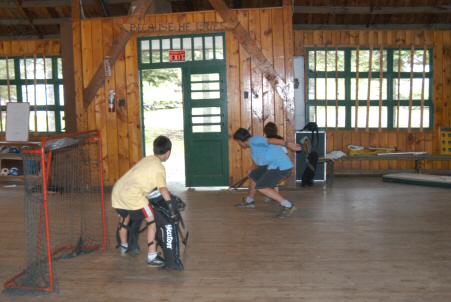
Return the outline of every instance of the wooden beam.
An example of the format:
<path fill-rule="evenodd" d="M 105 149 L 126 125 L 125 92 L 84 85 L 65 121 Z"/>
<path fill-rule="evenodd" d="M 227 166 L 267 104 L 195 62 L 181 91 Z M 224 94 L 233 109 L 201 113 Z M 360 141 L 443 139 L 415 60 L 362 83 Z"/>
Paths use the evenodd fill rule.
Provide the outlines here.
<path fill-rule="evenodd" d="M 39 35 L 41 36 L 35 35 L 18 35 L 14 34 L 16 35 L 0 35 L 0 41 L 4 41 L 21 40 L 46 40 L 58 40 L 60 39 L 60 35 Z"/>
<path fill-rule="evenodd" d="M 45 7 L 62 7 L 66 6 L 71 7 L 71 0 L 26 0 L 22 2 L 22 7 L 26 8 Z M 17 6 L 14 0 L 0 0 L 0 8 L 16 8 Z M 105 0 L 105 4 L 118 4 L 129 3 L 134 0 Z M 83 0 L 83 4 L 88 5 L 96 5 L 98 2 L 98 0 Z"/>
<path fill-rule="evenodd" d="M 87 108 L 95 96 L 99 88 L 105 83 L 104 64 L 103 59 L 87 87 L 84 91 L 83 96 L 85 108 Z M 108 57 L 112 68 L 119 57 L 124 51 L 127 43 L 133 35 L 133 33 L 125 31 L 122 31 L 118 37 L 113 41 L 111 48 L 105 51 L 106 55 L 105 57 Z M 135 2 L 135 5 L 130 14 L 128 19 L 135 17 L 139 18 L 144 16 L 149 8 L 153 4 L 153 0 L 140 0 Z"/>
<path fill-rule="evenodd" d="M 285 81 L 276 71 L 273 65 L 265 56 L 256 41 L 251 35 L 239 22 L 234 12 L 226 6 L 223 0 L 209 0 L 210 3 L 222 18 L 224 22 L 224 27 L 228 30 L 230 30 L 241 45 L 255 62 L 256 67 L 262 72 L 264 77 L 266 78 L 273 88 L 280 96 L 283 100 L 290 100 L 294 97 L 294 93 L 292 83 L 285 83 Z"/>
<path fill-rule="evenodd" d="M 296 5 L 294 8 L 294 13 L 307 14 L 367 14 L 371 15 L 390 14 L 446 14 L 451 13 L 451 5 L 419 6 L 372 6 L 374 7 L 368 6 L 302 6 Z"/>
<path fill-rule="evenodd" d="M 38 36 L 42 36 L 43 34 L 33 23 L 33 19 L 31 15 L 31 14 L 22 7 L 22 0 L 16 0 L 17 7 L 21 13 L 25 16 L 28 21 L 29 24 L 38 35 Z"/>
<path fill-rule="evenodd" d="M 111 16 L 111 14 L 109 10 L 108 6 L 105 2 L 105 0 L 98 0 L 103 10 L 105 17 L 107 17 Z"/>
<path fill-rule="evenodd" d="M 65 23 L 61 24 L 60 28 L 61 36 L 61 49 L 62 59 L 64 63 L 62 67 L 63 76 L 64 92 L 64 96 L 65 122 L 65 128 L 66 132 L 77 132 L 76 113 L 75 88 L 74 65 L 74 57 L 72 25 L 71 21 Z"/>
<path fill-rule="evenodd" d="M 59 24 L 67 22 L 71 20 L 70 18 L 38 18 L 34 19 L 18 18 L 3 18 L 1 19 L 0 20 L 0 25 L 52 25 Z"/>
<path fill-rule="evenodd" d="M 372 30 L 376 29 L 393 30 L 408 30 L 412 29 L 423 30 L 451 30 L 451 24 L 296 24 L 292 26 L 296 30 Z"/>

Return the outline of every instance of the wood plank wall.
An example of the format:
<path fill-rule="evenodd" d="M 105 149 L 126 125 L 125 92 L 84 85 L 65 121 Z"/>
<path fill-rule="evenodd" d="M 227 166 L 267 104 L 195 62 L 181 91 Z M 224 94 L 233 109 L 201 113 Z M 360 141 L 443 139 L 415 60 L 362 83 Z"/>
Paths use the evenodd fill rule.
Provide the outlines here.
<path fill-rule="evenodd" d="M 110 19 L 87 20 L 81 21 L 80 27 L 74 27 L 74 43 L 75 52 L 81 53 L 81 59 L 75 62 L 75 74 L 79 74 L 83 85 L 76 85 L 78 130 L 100 130 L 102 133 L 106 178 L 107 183 L 111 185 L 142 157 L 142 138 L 140 88 L 139 81 L 137 35 L 127 44 L 125 52 L 116 63 L 113 73 L 87 110 L 83 110 L 81 89 L 87 86 L 96 68 L 103 58 L 105 52 L 121 29 L 121 24 L 125 23 L 126 18 L 108 18 Z M 274 121 L 279 127 L 281 133 L 288 138 L 294 136 L 293 104 L 285 102 L 276 95 L 255 65 L 253 61 L 230 33 L 226 33 L 226 47 L 228 98 L 230 184 L 238 180 L 247 173 L 251 165 L 251 160 L 248 150 L 244 151 L 230 138 L 238 127 L 250 128 L 255 134 L 262 134 L 264 122 Z M 237 10 L 237 14 L 240 21 L 255 37 L 270 60 L 274 62 L 277 71 L 289 81 L 293 81 L 293 32 L 291 26 L 284 26 L 292 23 L 291 7 Z M 180 13 L 164 15 L 148 15 L 140 23 L 159 25 L 172 22 L 176 29 L 180 23 L 189 23 L 192 29 L 197 22 L 222 22 L 221 18 L 213 10 L 194 13 Z M 108 112 L 106 100 L 110 89 L 115 89 L 117 99 L 126 98 L 127 107 L 117 109 L 115 113 Z M 249 91 L 249 98 L 244 99 L 244 91 Z M 251 89 L 257 93 L 259 97 L 252 97 Z"/>
<path fill-rule="evenodd" d="M 306 48 L 315 47 L 319 48 L 324 47 L 372 47 L 396 47 L 409 48 L 413 45 L 421 48 L 425 46 L 434 48 L 433 68 L 434 94 L 434 128 L 430 130 L 414 130 L 410 132 L 403 130 L 382 131 L 374 130 L 350 131 L 327 129 L 327 151 L 340 150 L 345 152 L 348 144 L 363 145 L 370 145 L 376 147 L 397 147 L 403 151 L 425 151 L 431 153 L 438 154 L 440 145 L 439 138 L 439 127 L 446 128 L 451 126 L 451 31 L 435 31 L 383 30 L 373 31 L 369 30 L 361 31 L 327 31 L 311 30 L 309 31 L 294 31 L 295 56 L 304 56 Z M 352 162 L 339 163 L 336 169 L 349 170 L 360 169 L 364 170 L 405 169 L 413 169 L 413 163 L 408 161 L 356 161 Z M 451 162 L 426 163 L 426 169 L 451 169 Z"/>
<path fill-rule="evenodd" d="M 10 41 L 0 41 L 0 57 L 18 57 L 27 56 L 27 57 L 35 55 L 56 56 L 61 55 L 60 42 L 59 40 L 12 40 Z"/>

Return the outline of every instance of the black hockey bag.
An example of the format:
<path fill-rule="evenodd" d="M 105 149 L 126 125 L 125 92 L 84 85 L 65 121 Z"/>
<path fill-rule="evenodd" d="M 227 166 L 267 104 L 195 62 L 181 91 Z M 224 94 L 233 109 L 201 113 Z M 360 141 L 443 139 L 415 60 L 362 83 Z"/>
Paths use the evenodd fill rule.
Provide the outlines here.
<path fill-rule="evenodd" d="M 314 122 L 309 122 L 300 130 L 303 131 L 311 131 L 311 142 L 312 148 L 316 148 L 315 147 L 317 144 L 318 146 L 319 138 L 319 130 L 318 125 Z M 316 145 L 315 144 L 315 132 L 316 134 Z"/>
<path fill-rule="evenodd" d="M 312 151 L 307 155 L 306 162 L 306 167 L 302 175 L 302 186 L 313 186 L 314 182 L 314 176 L 315 174 L 318 161 L 318 154 L 316 151 Z"/>
<path fill-rule="evenodd" d="M 156 225 L 157 229 L 156 238 L 163 252 L 165 263 L 164 268 L 182 271 L 184 268 L 183 264 L 180 258 L 180 236 L 185 246 L 187 242 L 187 233 L 183 235 L 180 225 L 185 226 L 180 211 L 184 209 L 185 205 L 181 199 L 175 196 L 172 196 L 171 202 L 166 202 L 161 195 L 154 198 L 149 198 L 150 201 L 154 209 Z"/>

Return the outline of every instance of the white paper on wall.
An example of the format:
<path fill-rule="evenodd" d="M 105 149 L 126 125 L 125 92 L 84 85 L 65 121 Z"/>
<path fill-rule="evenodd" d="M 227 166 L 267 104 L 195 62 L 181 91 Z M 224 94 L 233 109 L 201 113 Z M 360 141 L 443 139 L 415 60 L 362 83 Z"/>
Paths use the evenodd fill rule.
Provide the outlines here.
<path fill-rule="evenodd" d="M 16 103 L 10 102 L 7 103 L 6 126 L 6 141 L 28 141 L 29 133 L 29 114 L 30 108 L 29 103 L 26 102 L 22 103 Z"/>

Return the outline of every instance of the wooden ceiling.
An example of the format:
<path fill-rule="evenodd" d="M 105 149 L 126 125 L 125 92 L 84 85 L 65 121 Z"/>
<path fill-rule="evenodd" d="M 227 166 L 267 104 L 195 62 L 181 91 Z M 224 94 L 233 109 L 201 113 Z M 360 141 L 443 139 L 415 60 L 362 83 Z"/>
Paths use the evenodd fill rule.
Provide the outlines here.
<path fill-rule="evenodd" d="M 451 29 L 451 0 L 332 0 L 294 0 L 294 11 L 293 22 L 296 29 L 363 29 L 367 28 L 378 29 L 392 28 L 397 29 L 422 29 L 426 28 L 437 29 Z"/>
<path fill-rule="evenodd" d="M 359 29 L 372 28 L 421 29 L 425 28 L 438 29 L 451 29 L 451 0 L 293 0 L 293 7 L 294 11 L 293 22 L 294 29 Z M 61 23 L 70 21 L 71 13 L 71 0 L 0 0 L 0 39 L 8 39 L 45 38 L 58 37 Z M 132 0 L 80 0 L 82 5 L 82 18 L 89 18 L 119 16 L 127 15 Z M 207 0 L 153 0 L 156 4 L 151 13 L 164 13 L 208 10 L 213 9 Z M 274 7 L 282 5 L 282 0 L 224 0 L 230 8 Z"/>

